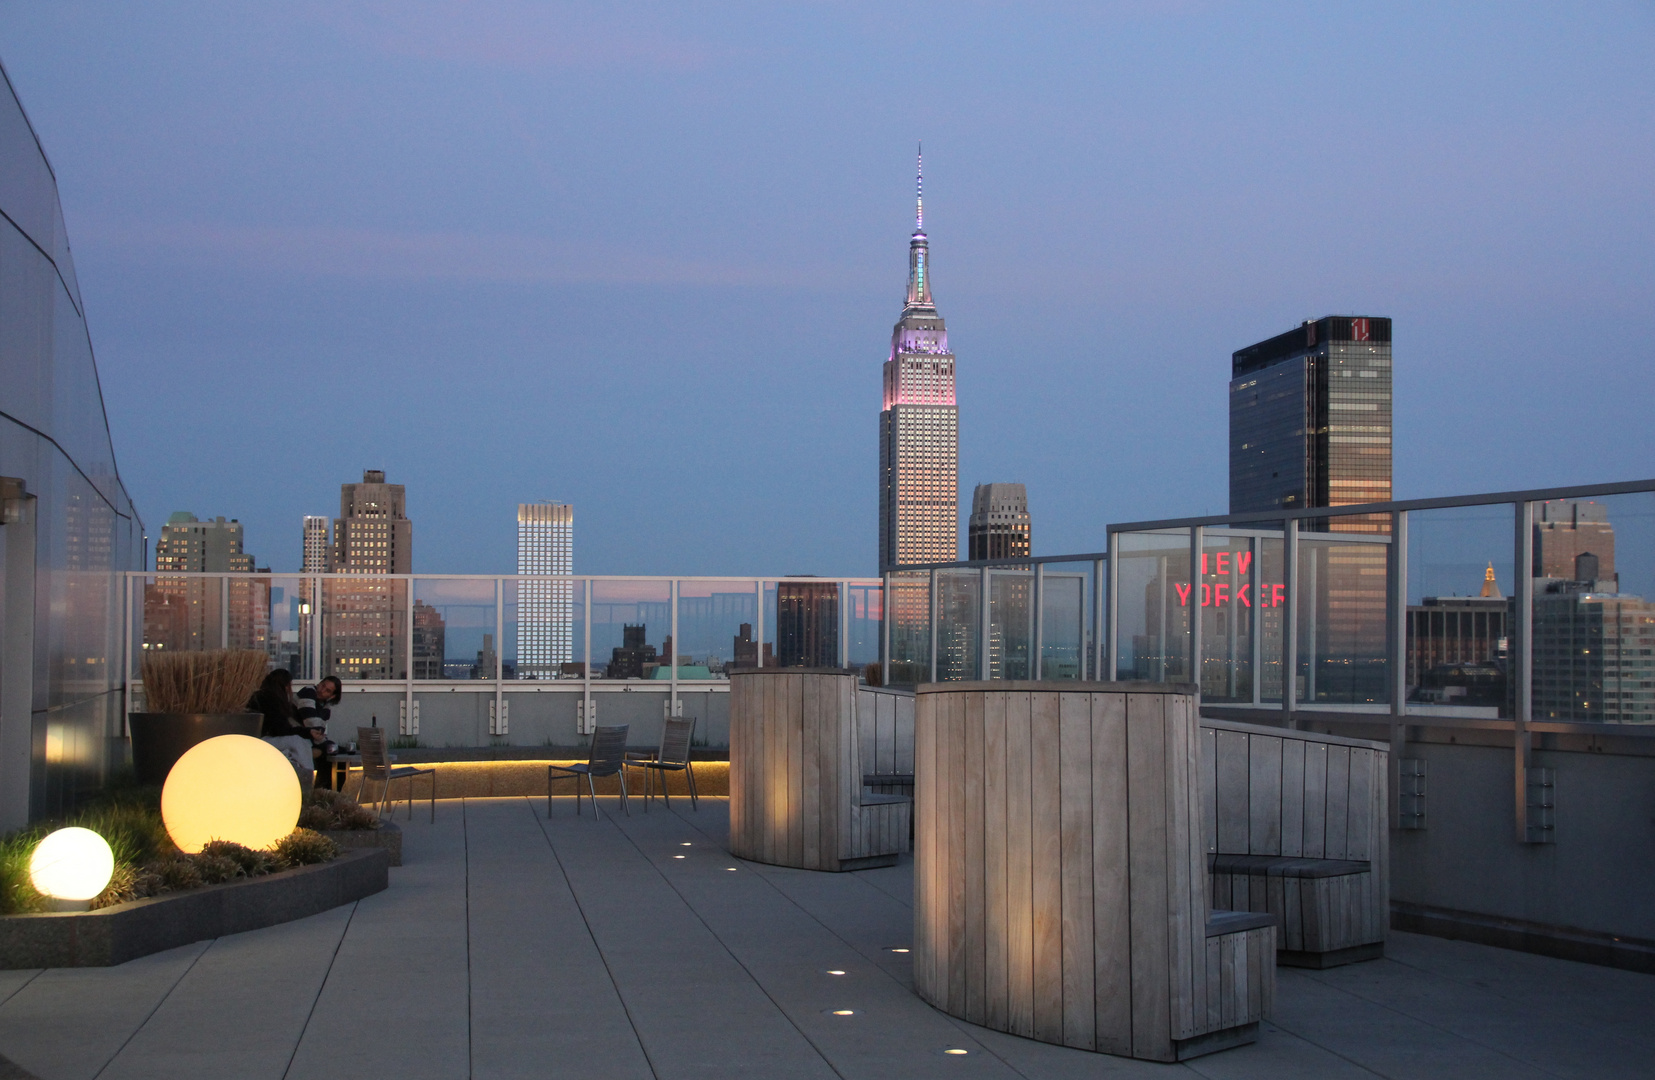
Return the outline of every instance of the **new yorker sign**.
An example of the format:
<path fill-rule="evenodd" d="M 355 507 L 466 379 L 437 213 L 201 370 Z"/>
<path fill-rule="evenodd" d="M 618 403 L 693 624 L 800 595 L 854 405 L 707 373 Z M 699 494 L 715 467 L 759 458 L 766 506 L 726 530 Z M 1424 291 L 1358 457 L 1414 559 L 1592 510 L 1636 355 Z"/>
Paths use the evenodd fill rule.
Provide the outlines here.
<path fill-rule="evenodd" d="M 1202 583 L 1199 587 L 1199 602 L 1201 607 L 1222 607 L 1233 602 L 1245 607 L 1252 607 L 1256 597 L 1257 607 L 1268 608 L 1283 606 L 1285 599 L 1285 586 L 1281 584 L 1258 583 L 1255 597 L 1251 581 L 1233 585 L 1228 582 Z M 1201 554 L 1201 576 L 1245 576 L 1251 568 L 1253 553 L 1246 551 L 1232 553 Z M 1174 583 L 1173 587 L 1179 599 L 1180 606 L 1189 606 L 1192 587 L 1189 583 Z"/>

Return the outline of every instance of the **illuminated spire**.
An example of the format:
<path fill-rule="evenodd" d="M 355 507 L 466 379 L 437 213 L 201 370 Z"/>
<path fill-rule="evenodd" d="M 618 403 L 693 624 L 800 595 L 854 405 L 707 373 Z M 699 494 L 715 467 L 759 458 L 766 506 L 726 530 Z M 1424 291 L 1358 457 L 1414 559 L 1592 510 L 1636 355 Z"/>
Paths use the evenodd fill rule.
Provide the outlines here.
<path fill-rule="evenodd" d="M 923 220 L 923 146 L 921 142 L 918 149 L 917 160 L 916 183 L 916 233 L 923 234 L 924 229 Z"/>

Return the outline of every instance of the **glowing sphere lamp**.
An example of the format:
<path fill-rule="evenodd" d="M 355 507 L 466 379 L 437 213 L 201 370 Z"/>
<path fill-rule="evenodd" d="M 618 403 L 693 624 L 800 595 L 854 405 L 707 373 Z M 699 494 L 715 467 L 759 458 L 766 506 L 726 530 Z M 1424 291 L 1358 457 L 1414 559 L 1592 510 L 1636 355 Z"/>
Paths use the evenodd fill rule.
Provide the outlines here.
<path fill-rule="evenodd" d="M 31 882 L 37 891 L 48 898 L 72 905 L 83 906 L 103 892 L 114 871 L 114 858 L 108 843 L 97 833 L 81 827 L 68 827 L 54 831 L 39 842 L 30 859 L 29 869 Z"/>
<path fill-rule="evenodd" d="M 174 843 L 184 852 L 195 853 L 212 840 L 228 840 L 256 850 L 269 848 L 294 830 L 301 809 L 302 794 L 295 769 L 278 749 L 254 737 L 231 734 L 205 740 L 186 751 L 169 772 L 163 788 L 161 806 L 163 822 Z"/>

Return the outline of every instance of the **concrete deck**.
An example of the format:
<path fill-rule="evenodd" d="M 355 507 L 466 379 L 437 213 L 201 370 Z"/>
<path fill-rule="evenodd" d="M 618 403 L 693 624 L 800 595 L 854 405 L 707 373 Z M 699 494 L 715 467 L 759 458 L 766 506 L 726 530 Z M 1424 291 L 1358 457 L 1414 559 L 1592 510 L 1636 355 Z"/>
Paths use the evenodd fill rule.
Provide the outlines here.
<path fill-rule="evenodd" d="M 705 798 L 698 814 L 676 798 L 673 811 L 575 820 L 572 799 L 561 799 L 548 823 L 542 798 L 443 801 L 434 827 L 417 815 L 405 827 L 405 863 L 386 892 L 302 921 L 177 949 L 114 968 L 0 972 L 0 1052 L 43 1080 L 321 1077 L 844 1078 L 1046 1078 L 1197 1075 L 1209 1077 L 1648 1077 L 1655 1052 L 1655 977 L 1406 934 L 1392 934 L 1387 959 L 1324 972 L 1280 970 L 1276 1016 L 1256 1044 L 1177 1066 L 1160 1066 L 1048 1046 L 955 1022 L 912 995 L 907 957 L 888 951 L 911 936 L 911 864 L 839 876 L 737 863 L 726 853 L 727 803 Z"/>

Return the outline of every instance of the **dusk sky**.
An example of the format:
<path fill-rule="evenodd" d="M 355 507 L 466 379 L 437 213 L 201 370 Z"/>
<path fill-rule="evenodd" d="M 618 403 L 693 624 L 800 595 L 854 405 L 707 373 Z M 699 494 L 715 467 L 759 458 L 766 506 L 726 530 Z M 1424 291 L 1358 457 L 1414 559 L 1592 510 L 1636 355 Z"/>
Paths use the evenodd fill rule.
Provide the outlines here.
<path fill-rule="evenodd" d="M 873 574 L 881 369 L 904 294 L 916 143 L 923 141 L 935 296 L 958 360 L 962 515 L 976 482 L 1026 482 L 1038 555 L 1102 549 L 1105 523 L 1226 511 L 1228 361 L 1232 351 L 1326 313 L 1395 319 L 1395 495 L 1403 498 L 1642 478 L 1654 474 L 1655 4 L 1259 5 L 1189 2 L 1052 5 L 371 3 L 53 3 L 0 4 L 0 55 L 56 171 L 121 472 L 154 540 L 172 510 L 240 518 L 259 565 L 297 569 L 304 513 L 337 514 L 339 485 L 374 467 L 407 486 L 416 572 L 511 572 L 518 501 L 555 499 L 575 504 L 577 573 Z"/>

